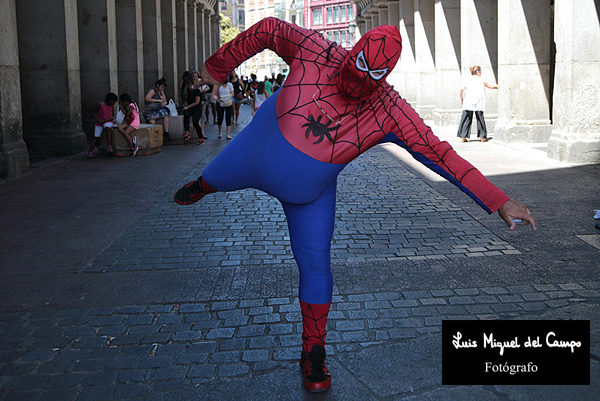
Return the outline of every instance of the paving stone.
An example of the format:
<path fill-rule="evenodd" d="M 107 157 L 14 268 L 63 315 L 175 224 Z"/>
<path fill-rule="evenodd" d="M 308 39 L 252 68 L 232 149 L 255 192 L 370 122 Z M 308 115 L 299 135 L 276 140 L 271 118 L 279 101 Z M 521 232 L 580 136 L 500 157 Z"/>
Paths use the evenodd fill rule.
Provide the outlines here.
<path fill-rule="evenodd" d="M 86 387 L 91 386 L 108 386 L 112 384 L 115 380 L 117 376 L 116 372 L 112 371 L 100 371 L 96 372 L 92 372 L 88 374 L 85 378 L 82 385 Z"/>
<path fill-rule="evenodd" d="M 227 351 L 225 352 L 217 352 L 212 354 L 210 359 L 210 363 L 221 364 L 227 363 L 228 364 L 238 362 L 240 361 L 241 351 Z"/>
<path fill-rule="evenodd" d="M 275 339 L 275 337 L 271 336 L 262 336 L 258 337 L 253 337 L 249 338 L 248 348 L 250 349 L 263 348 L 267 349 L 274 348 L 277 346 Z"/>
<path fill-rule="evenodd" d="M 138 397 L 143 396 L 151 392 L 152 388 L 144 383 L 134 382 L 132 383 L 124 383 L 117 385 L 115 393 L 115 399 L 125 398 Z"/>
<path fill-rule="evenodd" d="M 247 350 L 243 352 L 242 357 L 242 361 L 247 362 L 252 362 L 267 361 L 269 357 L 269 351 L 266 349 L 257 349 L 255 350 Z"/>
<path fill-rule="evenodd" d="M 216 364 L 204 364 L 198 365 L 191 366 L 188 372 L 187 377 L 192 378 L 208 378 L 213 376 L 216 368 Z"/>
<path fill-rule="evenodd" d="M 252 325 L 248 326 L 243 326 L 239 328 L 236 334 L 236 337 L 247 337 L 262 336 L 265 332 L 266 327 L 263 325 Z"/>
<path fill-rule="evenodd" d="M 254 324 L 260 324 L 269 323 L 280 322 L 281 320 L 280 316 L 277 312 L 272 314 L 264 315 L 257 315 L 253 317 L 252 322 Z"/>
<path fill-rule="evenodd" d="M 81 392 L 76 399 L 79 401 L 101 401 L 113 398 L 112 397 L 112 392 L 114 388 L 105 386 L 96 386 L 90 387 L 83 388 Z M 64 397 L 63 400 L 67 400 Z"/>
<path fill-rule="evenodd" d="M 181 366 L 172 366 L 165 368 L 160 368 L 156 369 L 152 377 L 153 380 L 170 380 L 177 379 L 183 377 L 184 372 L 187 367 Z"/>
<path fill-rule="evenodd" d="M 150 377 L 151 369 L 127 369 L 119 372 L 118 375 L 117 381 L 121 383 L 136 382 L 142 382 L 147 381 Z"/>
<path fill-rule="evenodd" d="M 228 377 L 235 376 L 248 373 L 249 371 L 249 366 L 243 362 L 238 364 L 229 364 L 218 367 L 218 377 Z"/>
<path fill-rule="evenodd" d="M 219 328 L 217 329 L 213 329 L 209 331 L 205 338 L 207 339 L 228 338 L 232 338 L 235 330 L 234 328 Z"/>

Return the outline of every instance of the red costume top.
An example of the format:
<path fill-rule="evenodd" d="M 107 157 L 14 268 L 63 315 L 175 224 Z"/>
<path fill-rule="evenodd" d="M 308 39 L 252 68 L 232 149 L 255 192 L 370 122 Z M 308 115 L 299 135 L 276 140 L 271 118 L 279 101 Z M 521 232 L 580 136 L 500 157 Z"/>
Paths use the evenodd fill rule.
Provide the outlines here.
<path fill-rule="evenodd" d="M 267 48 L 278 54 L 291 68 L 278 96 L 276 109 L 279 128 L 287 141 L 300 151 L 317 160 L 328 163 L 346 164 L 374 145 L 384 141 L 394 142 L 407 149 L 418 160 L 462 189 L 491 214 L 500 208 L 509 198 L 469 163 L 460 157 L 447 142 L 440 141 L 414 110 L 385 80 L 400 57 L 401 40 L 398 28 L 393 26 L 379 26 L 364 34 L 350 52 L 316 32 L 273 18 L 267 18 L 260 21 L 225 45 L 206 61 L 205 69 L 215 80 L 222 81 L 246 59 Z"/>

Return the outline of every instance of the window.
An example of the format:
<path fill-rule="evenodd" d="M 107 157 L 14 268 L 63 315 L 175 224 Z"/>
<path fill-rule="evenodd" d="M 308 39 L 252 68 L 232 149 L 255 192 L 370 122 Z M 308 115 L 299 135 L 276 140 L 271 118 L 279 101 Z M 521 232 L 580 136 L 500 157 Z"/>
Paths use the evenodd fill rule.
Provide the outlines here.
<path fill-rule="evenodd" d="M 328 31 L 327 34 L 327 39 L 331 40 L 332 42 L 333 40 L 333 33 L 332 31 Z"/>
<path fill-rule="evenodd" d="M 339 21 L 339 7 L 335 6 L 337 7 L 334 7 L 334 21 L 335 23 L 339 23 L 340 19 Z"/>
<path fill-rule="evenodd" d="M 327 8 L 327 21 L 329 24 L 333 23 L 333 19 L 332 8 Z"/>
<path fill-rule="evenodd" d="M 346 32 L 348 31 L 343 30 L 345 31 L 341 31 L 341 44 L 344 45 L 347 39 L 347 35 Z"/>
<path fill-rule="evenodd" d="M 353 5 L 348 5 L 347 8 L 347 15 L 348 21 L 354 20 L 353 19 Z"/>
<path fill-rule="evenodd" d="M 322 16 L 322 9 L 320 8 L 316 9 L 313 9 L 312 12 L 313 17 L 312 20 L 312 24 L 315 25 L 322 25 L 323 21 Z"/>
<path fill-rule="evenodd" d="M 342 6 L 340 9 L 341 17 L 341 22 L 346 22 L 346 7 Z"/>
<path fill-rule="evenodd" d="M 334 38 L 335 42 L 340 42 L 340 33 L 339 31 L 335 31 L 334 34 Z"/>

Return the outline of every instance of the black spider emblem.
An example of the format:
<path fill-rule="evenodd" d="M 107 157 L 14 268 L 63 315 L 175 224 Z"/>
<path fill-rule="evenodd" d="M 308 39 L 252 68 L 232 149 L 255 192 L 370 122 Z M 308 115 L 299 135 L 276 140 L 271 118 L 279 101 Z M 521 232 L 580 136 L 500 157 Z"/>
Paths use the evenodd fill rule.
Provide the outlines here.
<path fill-rule="evenodd" d="M 329 121 L 325 124 L 320 121 L 323 116 L 318 116 L 316 121 L 312 115 L 308 117 L 308 122 L 301 126 L 306 128 L 306 138 L 308 139 L 311 133 L 316 138 L 320 138 L 312 144 L 318 144 L 322 142 L 325 137 L 331 142 L 333 143 L 334 141 L 330 134 L 330 133 L 338 130 L 339 126 L 331 127 L 330 126 L 333 121 Z"/>

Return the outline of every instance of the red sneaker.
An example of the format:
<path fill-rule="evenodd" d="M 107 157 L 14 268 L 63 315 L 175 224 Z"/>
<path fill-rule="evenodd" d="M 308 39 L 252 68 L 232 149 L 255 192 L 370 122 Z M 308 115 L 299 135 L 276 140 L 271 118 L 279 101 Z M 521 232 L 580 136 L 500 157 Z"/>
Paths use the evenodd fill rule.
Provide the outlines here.
<path fill-rule="evenodd" d="M 300 364 L 304 378 L 304 384 L 308 392 L 323 392 L 329 389 L 331 385 L 331 376 L 324 362 L 326 357 L 326 350 L 318 344 L 314 345 L 309 353 L 303 351 L 301 355 Z"/>
<path fill-rule="evenodd" d="M 194 180 L 185 185 L 177 191 L 173 198 L 175 202 L 181 205 L 189 205 L 197 202 L 201 199 L 207 194 L 202 190 L 198 181 Z"/>
<path fill-rule="evenodd" d="M 205 195 L 217 192 L 212 187 L 202 180 L 201 176 L 199 180 L 195 180 L 188 183 L 178 190 L 174 196 L 174 201 L 181 205 L 189 205 L 197 202 L 202 199 Z"/>

